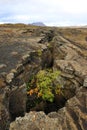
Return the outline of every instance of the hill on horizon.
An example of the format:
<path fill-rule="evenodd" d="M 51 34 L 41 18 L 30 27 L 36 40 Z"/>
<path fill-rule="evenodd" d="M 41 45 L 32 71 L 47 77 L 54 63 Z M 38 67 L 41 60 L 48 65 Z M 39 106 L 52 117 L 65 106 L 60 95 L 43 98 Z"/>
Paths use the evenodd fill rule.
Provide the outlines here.
<path fill-rule="evenodd" d="M 40 26 L 47 26 L 42 22 L 35 22 L 30 24 L 33 24 L 31 25 Z"/>

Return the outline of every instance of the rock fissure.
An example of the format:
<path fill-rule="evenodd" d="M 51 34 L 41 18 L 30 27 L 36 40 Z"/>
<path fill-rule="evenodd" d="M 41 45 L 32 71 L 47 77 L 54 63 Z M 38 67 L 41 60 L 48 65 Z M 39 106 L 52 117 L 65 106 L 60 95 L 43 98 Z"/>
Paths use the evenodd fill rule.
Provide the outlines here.
<path fill-rule="evenodd" d="M 44 129 L 46 130 L 50 129 L 55 130 L 85 130 L 87 127 L 87 69 L 87 53 L 85 48 L 87 48 L 87 43 L 86 38 L 87 30 L 79 28 L 65 28 L 35 27 L 22 24 L 12 25 L 8 24 L 6 25 L 0 25 L 0 64 L 0 130 L 25 130 L 31 129 L 34 130 L 40 130 Z M 47 102 L 49 101 L 44 102 L 40 102 L 36 107 L 31 108 L 31 111 L 26 109 L 26 84 L 29 80 L 32 75 L 36 75 L 40 70 L 44 70 L 51 67 L 53 71 L 60 70 L 61 74 L 60 75 L 61 78 L 57 81 L 62 84 L 63 94 L 65 95 L 56 95 L 53 103 Z M 29 112 L 26 114 L 24 113 Z M 9 127 L 10 124 L 10 129 Z"/>

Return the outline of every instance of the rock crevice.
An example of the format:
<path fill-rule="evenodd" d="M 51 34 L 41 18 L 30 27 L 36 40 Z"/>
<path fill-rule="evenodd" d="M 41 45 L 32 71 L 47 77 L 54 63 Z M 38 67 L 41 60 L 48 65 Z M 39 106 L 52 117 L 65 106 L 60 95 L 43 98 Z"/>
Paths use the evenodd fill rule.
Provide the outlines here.
<path fill-rule="evenodd" d="M 30 129 L 35 130 L 40 130 L 44 129 L 46 130 L 50 129 L 55 130 L 86 130 L 87 126 L 87 69 L 87 52 L 85 48 L 87 48 L 87 40 L 86 42 L 87 29 L 77 28 L 61 28 L 39 27 L 35 27 L 22 24 L 12 25 L 0 25 L 0 130 L 8 130 L 10 124 L 10 130 L 26 130 Z M 61 70 L 61 81 L 65 90 L 63 91 L 67 101 L 64 107 L 59 110 L 55 112 L 52 112 L 47 115 L 43 112 L 36 112 L 32 111 L 32 112 L 26 114 L 26 87 L 25 83 L 29 82 L 29 77 L 36 74 L 40 69 L 50 68 L 51 66 L 55 70 Z M 57 105 L 62 105 L 58 102 L 62 100 L 57 97 L 56 100 Z M 12 124 L 11 121 L 15 121 Z M 18 117 L 23 116 L 25 117 Z"/>

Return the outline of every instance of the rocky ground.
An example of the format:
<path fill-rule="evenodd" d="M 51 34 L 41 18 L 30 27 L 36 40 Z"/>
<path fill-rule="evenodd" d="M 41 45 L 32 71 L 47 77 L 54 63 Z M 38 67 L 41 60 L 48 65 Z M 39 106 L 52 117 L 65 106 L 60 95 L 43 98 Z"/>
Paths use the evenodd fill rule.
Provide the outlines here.
<path fill-rule="evenodd" d="M 87 28 L 71 28 L 39 27 L 29 25 L 19 24 L 14 25 L 8 24 L 6 25 L 0 25 L 0 130 L 29 130 L 27 129 L 36 130 L 86 130 L 87 126 Z M 28 82 L 29 78 L 32 74 L 36 74 L 40 70 L 51 66 L 54 70 L 61 70 L 61 80 L 64 90 L 64 94 L 67 102 L 62 103 L 64 98 L 57 96 L 55 100 L 58 110 L 50 112 L 50 110 L 46 116 L 44 109 L 39 107 L 39 112 L 33 111 L 26 113 L 26 87 L 25 83 Z"/>
<path fill-rule="evenodd" d="M 21 118 L 22 117 L 17 118 L 15 122 L 11 123 L 10 128 L 10 130 L 30 130 L 28 129 L 33 130 L 86 130 L 87 126 L 87 90 L 82 88 L 81 88 L 74 97 L 67 101 L 66 105 L 57 112 L 52 112 L 47 115 L 44 114 L 44 112 L 34 112 L 36 111 L 28 113 L 23 117 Z"/>

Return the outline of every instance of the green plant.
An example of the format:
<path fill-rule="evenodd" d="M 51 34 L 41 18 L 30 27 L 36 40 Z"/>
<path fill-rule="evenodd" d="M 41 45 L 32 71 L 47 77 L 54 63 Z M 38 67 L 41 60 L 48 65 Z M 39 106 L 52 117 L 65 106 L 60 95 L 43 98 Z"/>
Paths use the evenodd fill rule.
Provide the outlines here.
<path fill-rule="evenodd" d="M 40 49 L 38 50 L 37 51 L 38 56 L 41 56 L 42 55 L 42 51 Z"/>
<path fill-rule="evenodd" d="M 36 95 L 36 97 L 41 98 L 46 101 L 48 101 L 53 102 L 54 98 L 55 93 L 56 94 L 60 94 L 61 92 L 61 86 L 58 82 L 58 84 L 55 84 L 55 82 L 58 77 L 59 75 L 60 77 L 60 72 L 58 71 L 54 71 L 54 72 L 50 69 L 46 70 L 40 70 L 36 75 L 36 77 L 35 75 L 27 86 L 28 90 L 27 88 L 27 94 L 32 95 Z"/>

